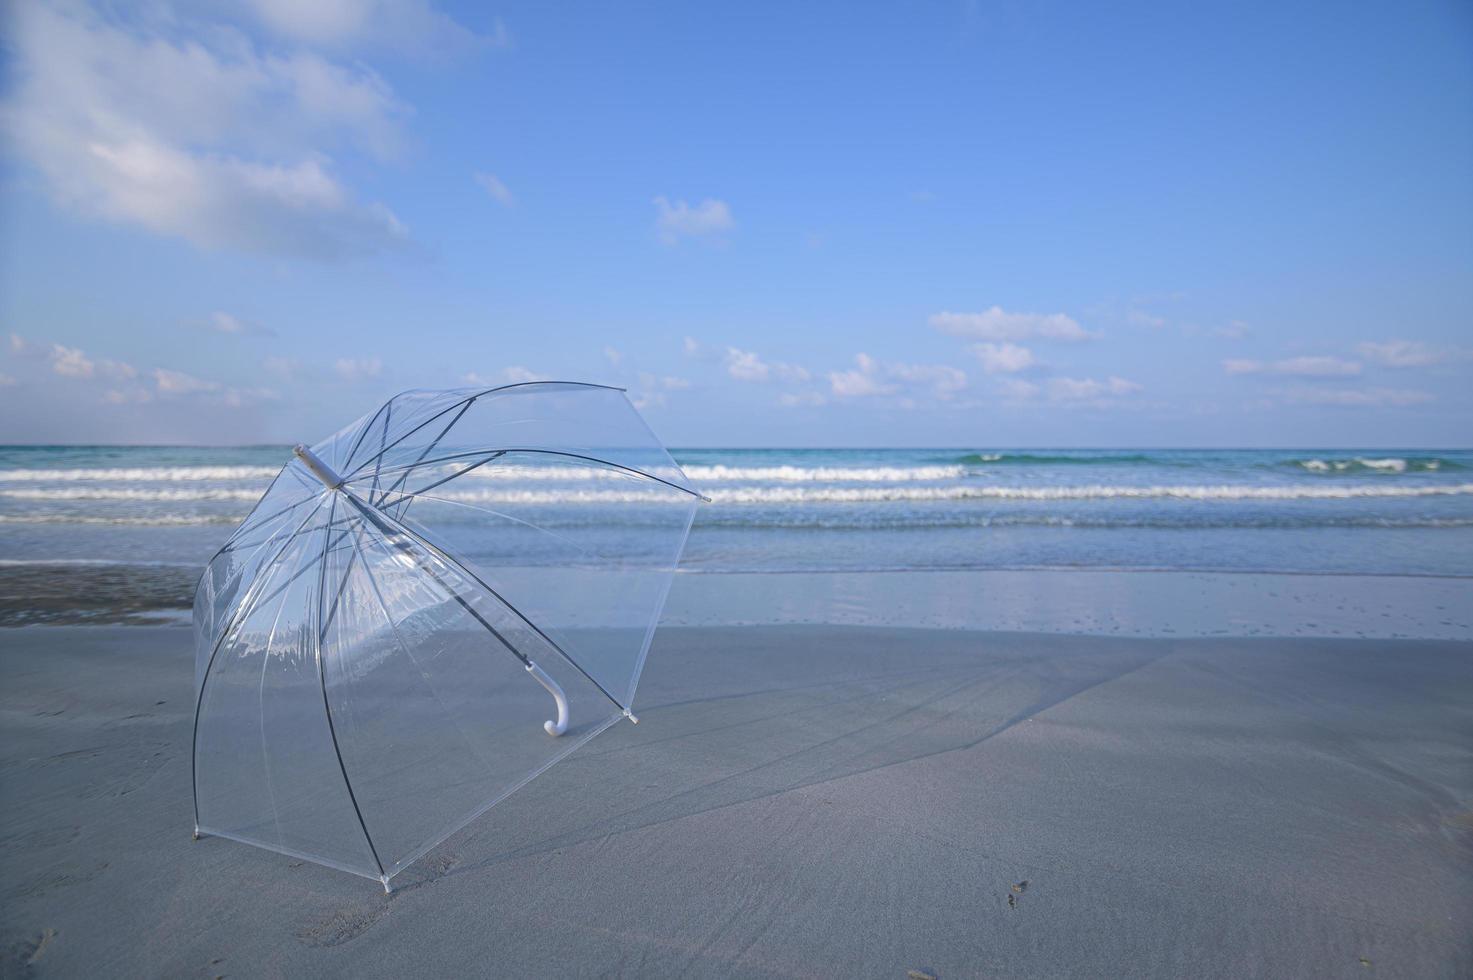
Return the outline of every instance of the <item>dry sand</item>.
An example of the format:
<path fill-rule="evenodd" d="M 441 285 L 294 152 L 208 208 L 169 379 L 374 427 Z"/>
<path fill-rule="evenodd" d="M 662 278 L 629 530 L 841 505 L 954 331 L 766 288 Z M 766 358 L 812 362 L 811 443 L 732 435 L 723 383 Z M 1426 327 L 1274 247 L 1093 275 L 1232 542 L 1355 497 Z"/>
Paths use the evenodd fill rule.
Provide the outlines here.
<path fill-rule="evenodd" d="M 192 661 L 188 629 L 53 626 L 0 632 L 0 976 L 752 976 L 825 977 L 1232 976 L 1473 976 L 1473 643 L 1286 639 L 1151 639 L 869 628 L 783 626 L 661 630 L 640 695 L 640 726 L 619 725 L 432 852 L 385 897 L 373 882 L 220 839 L 191 842 L 189 755 Z"/>

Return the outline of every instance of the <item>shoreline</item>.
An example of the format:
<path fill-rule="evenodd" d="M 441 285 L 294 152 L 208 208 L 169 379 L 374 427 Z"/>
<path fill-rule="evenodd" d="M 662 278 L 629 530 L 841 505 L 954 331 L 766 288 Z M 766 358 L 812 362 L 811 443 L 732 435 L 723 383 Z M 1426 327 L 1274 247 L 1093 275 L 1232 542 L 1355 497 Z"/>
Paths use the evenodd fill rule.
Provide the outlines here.
<path fill-rule="evenodd" d="M 1473 640 L 1473 578 L 1446 576 L 1054 568 L 880 571 L 694 572 L 675 576 L 661 621 L 662 627 L 815 624 L 983 630 L 1150 637 L 1263 636 Z M 127 564 L 0 565 L 0 627 L 83 625 L 151 626 L 188 621 L 198 570 L 189 565 Z"/>
<path fill-rule="evenodd" d="M 1436 641 L 1251 638 L 1157 639 L 982 631 L 791 625 L 660 629 L 637 700 L 642 724 L 616 726 L 437 847 L 403 875 L 390 897 L 360 878 L 218 838 L 190 842 L 191 642 L 181 628 L 63 627 L 6 631 L 0 644 L 0 763 L 10 804 L 0 814 L 4 969 L 128 975 L 503 973 L 508 975 L 793 976 L 1303 975 L 1461 976 L 1473 968 L 1473 864 L 1473 644 Z"/>

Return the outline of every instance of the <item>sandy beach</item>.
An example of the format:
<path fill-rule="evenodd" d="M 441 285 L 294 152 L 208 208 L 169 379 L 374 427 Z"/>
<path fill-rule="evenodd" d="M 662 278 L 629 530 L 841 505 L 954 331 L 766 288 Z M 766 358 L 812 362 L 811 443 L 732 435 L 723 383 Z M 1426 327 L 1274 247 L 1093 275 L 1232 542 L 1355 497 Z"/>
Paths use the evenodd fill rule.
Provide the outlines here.
<path fill-rule="evenodd" d="M 743 976 L 1468 976 L 1473 960 L 1473 644 L 1441 641 L 1280 638 L 1161 639 L 794 625 L 662 629 L 639 697 L 640 726 L 619 725 L 437 848 L 385 897 L 373 882 L 223 840 L 189 840 L 190 631 L 174 627 L 47 627 L 0 631 L 0 673 L 4 976 L 536 975 Z"/>

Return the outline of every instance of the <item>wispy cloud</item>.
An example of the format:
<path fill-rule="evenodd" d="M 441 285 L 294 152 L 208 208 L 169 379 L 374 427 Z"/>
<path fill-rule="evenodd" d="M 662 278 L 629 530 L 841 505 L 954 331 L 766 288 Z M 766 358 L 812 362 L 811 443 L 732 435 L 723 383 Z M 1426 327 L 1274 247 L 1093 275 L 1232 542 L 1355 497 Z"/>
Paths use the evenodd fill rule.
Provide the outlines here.
<path fill-rule="evenodd" d="M 1305 404 L 1350 407 L 1401 407 L 1426 403 L 1434 400 L 1434 396 L 1426 391 L 1411 389 L 1397 389 L 1381 387 L 1363 389 L 1338 387 L 1302 386 L 1285 390 L 1282 394 L 1288 401 Z"/>
<path fill-rule="evenodd" d="M 1063 313 L 1047 314 L 1007 312 L 997 305 L 984 311 L 973 313 L 943 312 L 933 314 L 929 319 L 930 325 L 944 333 L 992 341 L 1018 341 L 1036 339 L 1078 342 L 1093 338 L 1095 334 L 1085 329 L 1074 319 Z"/>
<path fill-rule="evenodd" d="M 505 367 L 498 375 L 488 377 L 474 372 L 467 373 L 461 377 L 464 383 L 475 386 L 495 387 L 500 385 L 519 384 L 552 380 L 550 376 L 520 365 Z"/>
<path fill-rule="evenodd" d="M 1419 341 L 1394 339 L 1383 342 L 1362 342 L 1356 346 L 1357 353 L 1368 361 L 1384 367 L 1399 369 L 1428 367 L 1456 361 L 1473 359 L 1473 350 L 1464 348 L 1438 347 Z"/>
<path fill-rule="evenodd" d="M 1223 370 L 1229 375 L 1268 374 L 1310 377 L 1338 377 L 1359 375 L 1363 369 L 1360 363 L 1333 356 L 1304 356 L 1272 361 L 1245 359 L 1227 359 L 1222 362 Z"/>
<path fill-rule="evenodd" d="M 335 361 L 334 369 L 338 376 L 347 381 L 353 382 L 371 379 L 380 375 L 383 367 L 381 357 L 365 357 L 363 358 L 342 358 Z"/>
<path fill-rule="evenodd" d="M 222 386 L 216 382 L 203 380 L 183 372 L 156 367 L 152 372 L 158 392 L 167 395 L 182 395 L 218 391 Z"/>
<path fill-rule="evenodd" d="M 91 357 L 81 349 L 58 343 L 37 343 L 13 332 L 9 336 L 10 351 L 18 357 L 44 361 L 53 373 L 63 378 L 83 380 L 97 378 L 128 380 L 136 377 L 137 371 L 130 363 L 109 359 Z"/>
<path fill-rule="evenodd" d="M 967 386 L 967 377 L 964 371 L 947 365 L 882 362 L 865 353 L 855 355 L 855 369 L 829 372 L 827 376 L 832 394 L 839 398 L 853 398 L 895 395 L 907 390 L 926 389 L 936 399 L 947 400 Z"/>
<path fill-rule="evenodd" d="M 337 176 L 327 151 L 344 146 L 381 159 L 397 154 L 403 141 L 399 124 L 409 111 L 381 78 L 360 63 L 339 64 L 300 48 L 289 54 L 263 53 L 241 32 L 219 24 L 192 24 L 185 17 L 109 7 L 104 15 L 82 5 L 35 2 L 17 5 L 9 19 L 10 46 L 18 82 L 0 108 L 14 149 L 41 174 L 56 201 L 81 213 L 187 240 L 197 245 L 322 259 L 396 246 L 407 238 L 405 228 L 385 205 L 359 202 Z"/>
<path fill-rule="evenodd" d="M 276 332 L 262 325 L 244 320 L 227 312 L 217 311 L 212 313 L 204 320 L 195 325 L 201 329 L 225 335 L 275 337 Z"/>
<path fill-rule="evenodd" d="M 779 361 L 769 362 L 763 360 L 757 353 L 733 347 L 727 347 L 724 357 L 724 361 L 728 375 L 736 380 L 752 382 L 766 382 L 772 380 L 778 380 L 792 382 L 801 382 L 809 380 L 811 375 L 808 370 L 800 366 Z"/>
<path fill-rule="evenodd" d="M 1103 380 L 1089 378 L 1077 379 L 1062 377 L 1050 379 L 1047 388 L 1050 399 L 1058 401 L 1093 401 L 1105 398 L 1116 398 L 1135 394 L 1143 389 L 1141 384 L 1116 376 L 1110 376 Z"/>
<path fill-rule="evenodd" d="M 1112 374 L 1104 379 L 1057 377 L 1038 383 L 1012 378 L 1003 379 L 999 385 L 999 393 L 1007 401 L 1045 401 L 1064 404 L 1087 404 L 1103 407 L 1143 391 L 1142 384 Z"/>
<path fill-rule="evenodd" d="M 510 207 L 516 202 L 512 193 L 502 181 L 495 175 L 488 172 L 478 172 L 472 176 L 476 183 L 480 185 L 493 200 L 505 207 Z"/>
<path fill-rule="evenodd" d="M 984 372 L 989 374 L 1008 373 L 1016 373 L 1025 370 L 1037 364 L 1034 356 L 1028 348 L 1005 342 L 1003 343 L 982 343 L 973 345 L 972 350 L 982 364 Z"/>
<path fill-rule="evenodd" d="M 438 10 L 426 0 L 332 0 L 328 2 L 303 2 L 299 0 L 243 0 L 243 5 L 264 26 L 291 40 L 337 49 L 371 47 L 422 56 L 471 53 L 480 48 L 511 46 L 510 34 L 501 19 L 494 20 L 490 33 L 478 34 Z"/>
<path fill-rule="evenodd" d="M 656 227 L 661 241 L 668 245 L 674 245 L 684 238 L 714 238 L 732 230 L 735 225 L 728 203 L 720 200 L 708 198 L 693 206 L 682 200 L 672 202 L 664 196 L 657 196 L 653 200 L 656 210 Z"/>

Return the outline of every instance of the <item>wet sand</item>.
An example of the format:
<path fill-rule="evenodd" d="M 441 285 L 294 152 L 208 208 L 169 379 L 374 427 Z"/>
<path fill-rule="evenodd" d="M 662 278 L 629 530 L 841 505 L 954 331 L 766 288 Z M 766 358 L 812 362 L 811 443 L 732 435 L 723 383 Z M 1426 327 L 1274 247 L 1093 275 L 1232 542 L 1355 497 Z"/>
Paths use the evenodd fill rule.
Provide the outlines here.
<path fill-rule="evenodd" d="M 661 629 L 640 691 L 638 728 L 622 723 L 443 844 L 397 880 L 388 898 L 370 881 L 220 839 L 190 840 L 191 633 L 183 628 L 54 627 L 0 631 L 0 975 L 356 975 L 934 977 L 1029 976 L 1466 976 L 1473 972 L 1473 643 L 1440 641 L 1271 638 L 1157 639 L 826 626 Z"/>

